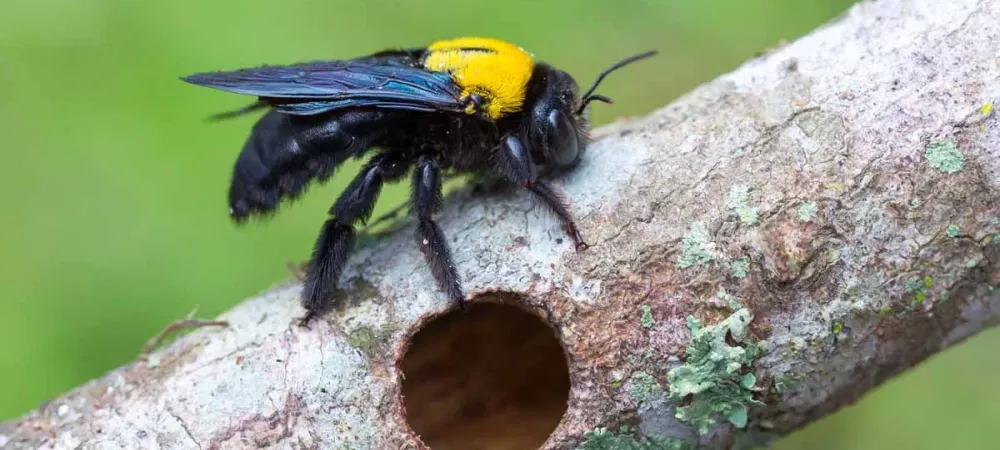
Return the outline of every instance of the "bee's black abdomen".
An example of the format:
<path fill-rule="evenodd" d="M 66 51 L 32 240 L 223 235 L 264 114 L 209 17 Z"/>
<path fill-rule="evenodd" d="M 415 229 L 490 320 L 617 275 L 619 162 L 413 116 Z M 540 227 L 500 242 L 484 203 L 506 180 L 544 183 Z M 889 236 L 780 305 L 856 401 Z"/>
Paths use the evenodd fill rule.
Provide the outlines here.
<path fill-rule="evenodd" d="M 263 215 L 273 212 L 283 200 L 296 200 L 312 181 L 327 181 L 338 166 L 350 157 L 364 152 L 379 135 L 385 114 L 378 111 L 353 111 L 336 115 L 306 116 L 293 116 L 271 111 L 259 119 L 238 158 L 233 171 L 229 195 L 231 217 L 239 223 L 254 215 Z"/>
<path fill-rule="evenodd" d="M 235 220 L 243 220 L 252 213 L 268 211 L 274 208 L 280 200 L 279 190 L 265 188 L 265 182 L 271 174 L 274 167 L 284 165 L 300 151 L 295 141 L 282 137 L 282 116 L 270 111 L 257 122 L 237 159 L 232 177 L 229 195 L 231 215 Z"/>

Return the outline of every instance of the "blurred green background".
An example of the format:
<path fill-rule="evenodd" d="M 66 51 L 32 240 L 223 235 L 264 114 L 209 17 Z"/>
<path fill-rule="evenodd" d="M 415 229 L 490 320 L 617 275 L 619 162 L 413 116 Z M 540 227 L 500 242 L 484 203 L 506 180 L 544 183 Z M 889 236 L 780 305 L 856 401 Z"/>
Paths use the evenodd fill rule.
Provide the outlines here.
<path fill-rule="evenodd" d="M 212 125 L 202 122 L 207 115 L 243 105 L 248 99 L 187 85 L 177 79 L 192 72 L 358 55 L 386 47 L 420 45 L 444 36 L 487 35 L 509 39 L 589 82 L 599 69 L 623 56 L 655 46 L 662 55 L 608 79 L 601 90 L 618 101 L 594 110 L 598 125 L 621 115 L 639 115 L 732 68 L 783 39 L 793 40 L 848 8 L 849 0 L 539 1 L 242 1 L 6 0 L 0 20 L 0 131 L 6 147 L 0 165 L 0 199 L 5 208 L 0 233 L 0 419 L 17 417 L 41 402 L 133 358 L 145 341 L 164 326 L 200 305 L 200 317 L 212 316 L 289 275 L 284 262 L 306 258 L 327 208 L 347 180 L 341 176 L 267 223 L 236 230 L 227 219 L 225 195 L 230 168 L 254 118 L 248 117 Z M 783 440 L 779 448 L 873 449 L 891 445 L 923 450 L 949 445 L 962 449 L 995 448 L 987 431 L 1000 415 L 1000 383 L 995 382 L 1000 335 L 995 330 L 952 350 L 885 386 L 855 406 Z M 378 207 L 383 211 L 401 199 L 403 186 L 389 190 Z"/>

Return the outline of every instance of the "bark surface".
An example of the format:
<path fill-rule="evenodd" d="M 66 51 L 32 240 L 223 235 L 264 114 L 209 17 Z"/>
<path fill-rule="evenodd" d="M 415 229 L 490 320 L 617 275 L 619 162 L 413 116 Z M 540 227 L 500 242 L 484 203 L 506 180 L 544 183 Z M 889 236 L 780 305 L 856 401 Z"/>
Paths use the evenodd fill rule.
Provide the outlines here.
<path fill-rule="evenodd" d="M 590 248 L 577 254 L 557 223 L 523 191 L 451 195 L 441 219 L 471 302 L 498 300 L 519 304 L 551 325 L 566 354 L 570 385 L 568 409 L 542 448 L 614 448 L 626 441 L 668 435 L 670 445 L 730 446 L 781 435 L 819 419 L 919 361 L 997 323 L 1000 310 L 1000 158 L 1000 124 L 991 106 L 1000 99 L 1000 0 L 881 0 L 862 2 L 830 24 L 793 43 L 751 61 L 642 118 L 620 121 L 599 129 L 580 169 L 554 183 L 565 192 Z M 412 220 L 400 230 L 357 251 L 341 282 L 346 306 L 305 330 L 297 328 L 299 283 L 288 283 L 245 301 L 219 318 L 230 326 L 199 329 L 141 360 L 113 371 L 0 427 L 0 447 L 14 449 L 423 448 L 408 425 L 401 397 L 400 361 L 414 332 L 451 307 L 434 282 L 415 241 Z"/>

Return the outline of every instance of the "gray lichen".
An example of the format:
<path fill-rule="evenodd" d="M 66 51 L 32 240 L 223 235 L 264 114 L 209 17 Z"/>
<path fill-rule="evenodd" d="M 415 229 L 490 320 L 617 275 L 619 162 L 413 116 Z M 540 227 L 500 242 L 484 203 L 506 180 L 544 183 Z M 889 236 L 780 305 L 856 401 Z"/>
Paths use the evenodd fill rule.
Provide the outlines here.
<path fill-rule="evenodd" d="M 801 204 L 798 209 L 798 215 L 801 221 L 810 222 L 815 218 L 818 208 L 816 201 L 808 201 Z"/>
<path fill-rule="evenodd" d="M 725 306 L 727 306 L 734 311 L 736 311 L 742 308 L 742 306 L 737 299 L 726 291 L 724 287 L 719 287 L 715 295 L 715 297 L 725 302 Z"/>
<path fill-rule="evenodd" d="M 950 139 L 931 143 L 927 148 L 925 155 L 930 165 L 934 168 L 942 172 L 951 174 L 963 170 L 964 166 L 964 156 L 957 146 L 954 140 Z"/>
<path fill-rule="evenodd" d="M 913 295 L 912 304 L 922 304 L 927 298 L 929 289 L 933 288 L 933 279 L 929 276 L 922 278 L 910 278 L 905 281 L 905 288 L 906 292 Z"/>
<path fill-rule="evenodd" d="M 794 376 L 784 373 L 779 373 L 773 377 L 772 385 L 776 393 L 785 393 L 790 391 L 795 388 L 798 382 Z"/>
<path fill-rule="evenodd" d="M 753 373 L 743 371 L 752 365 L 759 352 L 758 345 L 749 342 L 749 327 L 754 315 L 743 307 L 718 324 L 704 327 L 694 318 L 689 318 L 692 336 L 691 342 L 686 351 L 687 359 L 683 365 L 670 371 L 668 377 L 670 383 L 669 398 L 679 402 L 690 396 L 690 404 L 678 408 L 677 418 L 695 428 L 704 435 L 720 414 L 738 427 L 746 427 L 749 409 L 763 404 L 753 398 L 753 388 L 757 380 Z M 732 346 L 726 341 L 729 337 L 738 345 Z"/>
<path fill-rule="evenodd" d="M 750 265 L 748 257 L 743 256 L 732 261 L 730 265 L 731 271 L 731 276 L 738 278 L 744 278 L 749 274 Z"/>
<path fill-rule="evenodd" d="M 617 433 L 606 428 L 600 427 L 585 433 L 585 441 L 576 449 L 581 450 L 686 450 L 696 448 L 696 443 L 674 439 L 667 437 L 646 437 L 632 431 L 630 427 L 623 425 Z"/>
<path fill-rule="evenodd" d="M 629 395 L 636 401 L 644 401 L 651 395 L 658 390 L 662 389 L 653 376 L 645 372 L 640 371 L 632 375 L 630 382 Z"/>
<path fill-rule="evenodd" d="M 640 319 L 640 323 L 643 328 L 650 328 L 654 324 L 654 320 L 652 314 L 651 307 L 648 305 L 642 305 L 641 310 L 642 310 L 642 314 Z"/>
<path fill-rule="evenodd" d="M 712 261 L 713 257 L 707 246 L 711 244 L 711 236 L 704 222 L 694 222 L 685 235 L 682 240 L 682 253 L 679 258 L 678 264 L 680 268 L 687 268 L 692 266 L 705 264 Z"/>
<path fill-rule="evenodd" d="M 750 225 L 756 224 L 758 220 L 758 214 L 755 207 L 750 206 L 749 187 L 744 185 L 733 185 L 730 189 L 726 199 L 726 206 L 735 212 L 743 224 Z"/>

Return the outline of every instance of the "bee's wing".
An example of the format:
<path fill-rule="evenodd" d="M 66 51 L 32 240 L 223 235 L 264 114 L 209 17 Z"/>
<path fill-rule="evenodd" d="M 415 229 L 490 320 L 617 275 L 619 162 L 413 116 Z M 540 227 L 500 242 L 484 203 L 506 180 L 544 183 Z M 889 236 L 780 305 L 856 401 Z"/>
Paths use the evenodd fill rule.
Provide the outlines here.
<path fill-rule="evenodd" d="M 285 66 L 268 66 L 234 71 L 201 73 L 182 78 L 189 83 L 234 93 L 257 96 L 262 102 L 272 105 L 275 109 L 289 114 L 310 115 L 345 108 L 362 106 L 425 111 L 443 111 L 452 112 L 465 110 L 460 98 L 461 90 L 448 74 L 429 71 L 412 66 L 377 64 L 355 61 L 318 61 Z"/>

